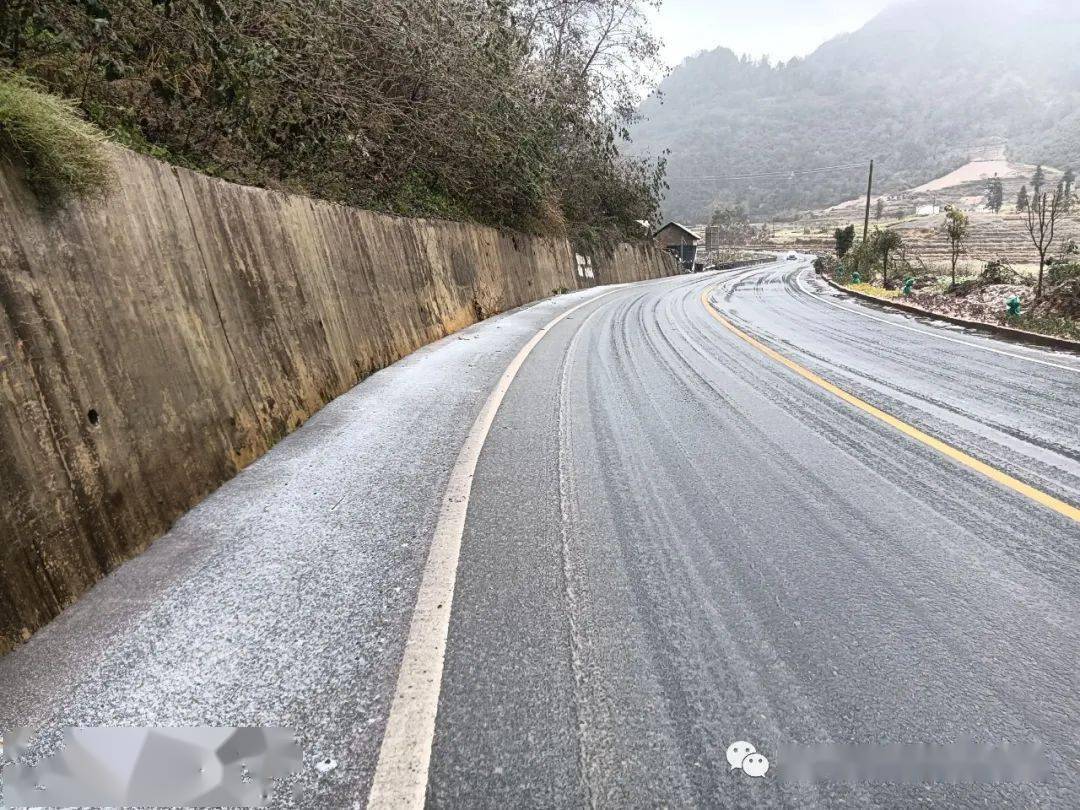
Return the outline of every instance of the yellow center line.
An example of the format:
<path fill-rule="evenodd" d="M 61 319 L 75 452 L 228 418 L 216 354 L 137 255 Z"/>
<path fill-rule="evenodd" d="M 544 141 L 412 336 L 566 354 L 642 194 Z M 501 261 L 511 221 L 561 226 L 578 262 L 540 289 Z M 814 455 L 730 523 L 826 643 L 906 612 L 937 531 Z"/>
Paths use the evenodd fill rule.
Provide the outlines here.
<path fill-rule="evenodd" d="M 838 387 L 801 365 L 779 353 L 738 328 L 721 315 L 708 298 L 715 286 L 704 289 L 701 295 L 701 302 L 712 317 L 733 334 L 770 358 L 782 364 L 800 376 L 908 436 L 998 483 L 1062 515 L 1080 523 L 1080 509 L 1023 482 L 910 425 Z"/>

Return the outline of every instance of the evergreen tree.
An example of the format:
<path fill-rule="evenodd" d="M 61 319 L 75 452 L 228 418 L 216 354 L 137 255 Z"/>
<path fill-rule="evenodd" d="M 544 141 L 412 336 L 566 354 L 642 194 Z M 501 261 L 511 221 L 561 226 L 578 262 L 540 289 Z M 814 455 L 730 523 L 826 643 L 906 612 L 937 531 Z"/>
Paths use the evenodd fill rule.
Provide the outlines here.
<path fill-rule="evenodd" d="M 987 182 L 985 192 L 986 204 L 988 209 L 996 213 L 1000 212 L 1003 204 L 1003 197 L 1004 193 L 1003 184 L 999 177 L 996 175 Z"/>
<path fill-rule="evenodd" d="M 1042 165 L 1038 165 L 1032 181 L 1033 193 L 1033 197 L 1037 199 L 1041 197 L 1042 189 L 1045 182 L 1045 174 Z"/>
<path fill-rule="evenodd" d="M 884 202 L 882 198 L 879 198 L 876 203 L 875 216 L 876 220 L 881 220 L 883 216 L 884 212 Z"/>
<path fill-rule="evenodd" d="M 1025 183 L 1021 188 L 1018 194 L 1016 205 L 1016 209 L 1018 213 L 1023 213 L 1027 211 L 1029 206 L 1029 198 L 1027 186 Z"/>
<path fill-rule="evenodd" d="M 850 225 L 845 228 L 837 228 L 834 232 L 834 236 L 836 247 L 836 252 L 839 259 L 843 259 L 845 255 L 849 252 L 854 242 L 855 236 L 855 225 Z"/>

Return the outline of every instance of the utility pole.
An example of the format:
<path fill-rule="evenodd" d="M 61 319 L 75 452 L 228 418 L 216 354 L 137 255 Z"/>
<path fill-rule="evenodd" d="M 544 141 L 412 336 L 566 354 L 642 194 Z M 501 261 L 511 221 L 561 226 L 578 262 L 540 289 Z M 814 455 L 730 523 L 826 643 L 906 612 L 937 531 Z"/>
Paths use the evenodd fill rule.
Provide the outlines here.
<path fill-rule="evenodd" d="M 873 159 L 871 159 L 870 164 L 867 190 L 864 225 L 863 240 L 865 246 L 868 236 L 868 232 L 870 216 L 870 211 L 872 188 L 874 165 Z"/>

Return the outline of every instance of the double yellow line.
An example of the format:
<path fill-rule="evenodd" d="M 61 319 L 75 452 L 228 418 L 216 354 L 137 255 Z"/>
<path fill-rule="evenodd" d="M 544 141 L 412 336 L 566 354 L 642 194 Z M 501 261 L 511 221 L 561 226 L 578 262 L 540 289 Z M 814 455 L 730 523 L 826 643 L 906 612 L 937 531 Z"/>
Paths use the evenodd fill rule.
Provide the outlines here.
<path fill-rule="evenodd" d="M 707 312 L 727 330 L 762 353 L 785 366 L 803 378 L 915 440 L 941 453 L 959 463 L 1016 492 L 1080 524 L 1080 509 L 1016 479 L 1011 476 L 912 426 L 836 386 L 805 367 L 782 355 L 736 327 L 719 313 L 708 298 L 715 288 L 705 288 L 701 295 L 701 301 Z"/>

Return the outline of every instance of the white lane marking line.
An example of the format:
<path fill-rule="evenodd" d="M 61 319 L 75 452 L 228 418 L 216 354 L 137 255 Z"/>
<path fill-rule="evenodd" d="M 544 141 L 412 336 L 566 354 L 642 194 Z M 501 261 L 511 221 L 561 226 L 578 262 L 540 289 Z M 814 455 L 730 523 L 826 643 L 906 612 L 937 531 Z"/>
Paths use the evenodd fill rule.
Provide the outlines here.
<path fill-rule="evenodd" d="M 569 315 L 617 291 L 613 289 L 570 308 L 541 328 L 513 359 L 490 394 L 475 421 L 459 453 L 447 485 L 421 582 L 368 802 L 368 808 L 420 808 L 424 806 L 450 617 L 460 550 L 474 474 L 481 451 L 497 412 L 512 382 L 529 354 L 548 332 Z"/>
<path fill-rule="evenodd" d="M 990 347 L 899 323 L 893 320 L 877 316 L 833 302 L 805 287 L 802 282 L 802 271 L 795 279 L 800 290 L 815 300 L 857 315 L 930 337 L 1022 360 L 1029 362 L 1061 369 L 1075 373 L 1080 373 L 1080 368 L 1066 365 Z"/>

